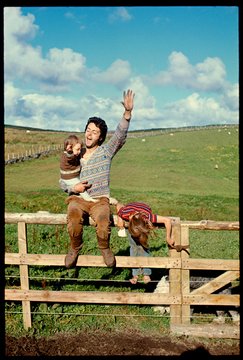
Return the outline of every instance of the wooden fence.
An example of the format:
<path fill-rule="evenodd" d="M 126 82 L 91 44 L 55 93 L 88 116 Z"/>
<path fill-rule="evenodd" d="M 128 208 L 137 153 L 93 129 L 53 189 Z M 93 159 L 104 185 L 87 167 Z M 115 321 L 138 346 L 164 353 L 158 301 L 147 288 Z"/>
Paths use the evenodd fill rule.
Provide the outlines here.
<path fill-rule="evenodd" d="M 40 158 L 51 155 L 52 154 L 60 151 L 63 147 L 63 145 L 57 144 L 53 144 L 55 145 L 41 146 L 33 146 L 27 148 L 20 151 L 10 153 L 5 151 L 4 155 L 5 159 L 5 165 L 17 163 Z"/>
<path fill-rule="evenodd" d="M 207 259 L 192 259 L 186 251 L 179 252 L 174 249 L 169 250 L 169 257 L 142 257 L 116 256 L 116 266 L 122 268 L 160 268 L 169 269 L 169 275 L 170 289 L 169 294 L 151 293 L 86 291 L 61 291 L 31 290 L 29 285 L 28 266 L 64 266 L 64 255 L 46 254 L 28 254 L 27 249 L 27 224 L 49 224 L 57 225 L 66 224 L 66 214 L 54 214 L 40 211 L 36 213 L 5 213 L 5 224 L 17 223 L 18 227 L 18 253 L 5 253 L 5 265 L 19 265 L 20 271 L 20 289 L 5 289 L 5 301 L 22 301 L 22 306 L 24 329 L 31 328 L 31 302 L 49 302 L 115 304 L 166 305 L 170 306 L 170 329 L 172 333 L 197 336 L 229 338 L 239 338 L 239 328 L 231 325 L 221 327 L 217 324 L 197 325 L 191 324 L 190 305 L 236 306 L 240 306 L 240 295 L 212 294 L 216 291 L 235 280 L 239 279 L 239 260 Z M 206 220 L 198 221 L 182 221 L 178 218 L 173 218 L 172 230 L 176 245 L 189 245 L 189 229 L 210 230 L 239 230 L 239 222 L 218 222 Z M 190 291 L 190 270 L 220 270 L 224 271 L 221 275 L 196 290 Z M 89 267 L 106 267 L 102 256 L 80 255 L 76 266 Z M 114 214 L 113 218 L 113 226 L 117 219 Z"/>

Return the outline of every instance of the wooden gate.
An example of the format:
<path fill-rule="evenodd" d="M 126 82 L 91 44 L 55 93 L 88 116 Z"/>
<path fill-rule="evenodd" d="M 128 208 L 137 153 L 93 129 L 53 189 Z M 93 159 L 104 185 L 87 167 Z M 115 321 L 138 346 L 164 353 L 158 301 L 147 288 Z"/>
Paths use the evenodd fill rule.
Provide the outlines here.
<path fill-rule="evenodd" d="M 116 266 L 123 268 L 145 267 L 169 269 L 170 294 L 149 293 L 89 291 L 60 291 L 30 290 L 28 266 L 64 266 L 64 255 L 52 254 L 31 254 L 27 252 L 27 235 L 26 228 L 27 224 L 66 224 L 66 214 L 51 214 L 47 212 L 39 212 L 35 213 L 5 213 L 5 224 L 18 223 L 18 253 L 5 253 L 5 265 L 18 265 L 20 270 L 20 289 L 5 289 L 5 301 L 22 301 L 22 306 L 24 326 L 26 330 L 31 327 L 31 302 L 49 302 L 115 304 L 166 305 L 170 305 L 170 329 L 172 333 L 197 336 L 229 338 L 239 338 L 239 327 L 214 325 L 191 325 L 190 310 L 190 305 L 240 306 L 240 295 L 212 294 L 218 289 L 239 278 L 239 260 L 205 259 L 196 259 L 190 258 L 188 252 L 171 249 L 168 257 L 142 257 L 116 256 Z M 212 230 L 239 230 L 239 222 L 189 221 L 182 221 L 178 218 L 172 218 L 172 230 L 176 245 L 189 246 L 189 229 Z M 224 270 L 222 275 L 190 293 L 190 270 Z M 93 267 L 106 267 L 102 256 L 80 255 L 76 266 Z M 117 218 L 113 216 L 114 224 Z"/>

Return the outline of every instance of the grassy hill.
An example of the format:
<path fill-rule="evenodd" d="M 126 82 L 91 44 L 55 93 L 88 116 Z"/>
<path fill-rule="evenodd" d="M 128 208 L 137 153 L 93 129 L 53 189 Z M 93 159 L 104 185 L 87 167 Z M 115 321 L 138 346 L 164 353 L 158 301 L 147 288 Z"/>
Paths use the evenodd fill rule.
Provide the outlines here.
<path fill-rule="evenodd" d="M 208 218 L 218 220 L 238 220 L 239 176 L 238 127 L 217 127 L 184 131 L 164 132 L 158 131 L 143 137 L 144 133 L 130 134 L 125 145 L 113 159 L 111 173 L 111 195 L 123 202 L 135 200 L 146 201 L 153 207 L 154 211 L 173 216 L 178 216 L 184 219 L 195 219 Z M 66 194 L 62 193 L 58 186 L 59 172 L 59 153 L 46 158 L 5 166 L 5 192 L 6 198 L 5 207 L 7 211 L 28 211 L 48 210 L 54 212 L 66 212 L 66 206 L 64 202 Z M 41 132 L 18 134 L 19 129 L 8 129 L 5 141 L 9 144 L 15 137 L 15 144 L 25 146 L 28 136 L 32 136 L 28 144 L 33 143 L 37 146 L 41 143 L 61 143 L 67 133 L 51 132 Z"/>
<path fill-rule="evenodd" d="M 177 216 L 184 220 L 197 220 L 208 219 L 217 221 L 239 221 L 239 152 L 238 127 L 220 127 L 172 131 L 159 131 L 130 133 L 125 145 L 114 158 L 111 170 L 111 195 L 124 203 L 135 200 L 148 202 L 154 212 L 163 215 Z M 29 333 L 38 336 L 52 335 L 58 333 L 74 333 L 88 329 L 92 331 L 98 329 L 112 331 L 131 328 L 148 332 L 155 331 L 161 334 L 168 328 L 169 319 L 165 316 L 155 317 L 152 306 L 132 305 L 60 304 L 41 303 L 37 301 L 31 305 L 33 326 Z M 66 213 L 65 194 L 59 188 L 59 153 L 21 163 L 5 165 L 5 212 L 34 212 L 42 210 L 58 213 Z M 62 266 L 58 267 L 46 266 L 30 266 L 30 289 L 43 289 L 43 283 L 47 290 L 88 291 L 149 291 L 143 283 L 136 287 L 130 286 L 129 280 L 131 273 L 129 268 L 119 269 L 113 274 L 110 268 L 83 267 L 67 270 Z M 206 231 L 190 230 L 190 256 L 194 258 L 239 259 L 239 231 Z M 67 254 L 70 241 L 65 225 L 44 225 L 28 224 L 28 253 Z M 62 143 L 66 133 L 32 131 L 27 134 L 25 130 L 15 129 L 7 129 L 5 140 L 6 147 L 19 146 Z M 5 306 L 6 333 L 16 336 L 25 335 L 22 318 L 22 307 L 20 302 L 6 301 Z M 168 256 L 168 249 L 165 242 L 165 229 L 156 229 L 156 236 L 150 239 L 151 256 Z M 100 255 L 93 226 L 84 229 L 82 254 Z M 5 252 L 18 252 L 17 224 L 5 224 Z M 128 240 L 117 236 L 116 228 L 112 228 L 111 247 L 115 254 L 130 256 Z M 16 288 L 20 286 L 18 266 L 10 265 L 5 267 L 6 288 Z M 158 281 L 167 269 L 153 269 L 152 278 L 154 282 Z"/>

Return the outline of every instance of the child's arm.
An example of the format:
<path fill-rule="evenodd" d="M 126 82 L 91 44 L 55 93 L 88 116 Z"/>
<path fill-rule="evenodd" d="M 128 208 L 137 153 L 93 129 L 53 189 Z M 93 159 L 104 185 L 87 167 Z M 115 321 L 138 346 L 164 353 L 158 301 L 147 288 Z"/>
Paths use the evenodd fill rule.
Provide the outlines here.
<path fill-rule="evenodd" d="M 171 237 L 172 233 L 172 222 L 170 218 L 157 215 L 157 223 L 163 223 L 165 224 L 166 232 L 166 240 L 168 244 L 168 245 L 172 246 L 174 245 L 174 241 Z"/>
<path fill-rule="evenodd" d="M 123 229 L 124 227 L 124 222 L 122 218 L 117 215 L 117 226 L 119 229 Z"/>
<path fill-rule="evenodd" d="M 116 210 L 117 219 L 116 224 L 116 225 L 118 228 L 119 229 L 124 229 L 124 224 L 125 226 L 124 220 L 118 215 L 119 209 L 120 211 L 120 208 L 124 207 L 124 205 L 114 198 L 110 197 L 110 204 L 115 206 Z"/>
<path fill-rule="evenodd" d="M 111 205 L 115 205 L 116 209 L 116 218 L 115 225 L 118 229 L 118 236 L 121 237 L 127 237 L 126 231 L 125 228 L 125 223 L 123 219 L 118 215 L 118 212 L 121 207 L 123 207 L 123 204 L 119 203 L 115 198 L 110 197 L 110 203 Z"/>
<path fill-rule="evenodd" d="M 123 204 L 119 203 L 117 199 L 110 197 L 109 201 L 110 203 L 110 205 L 114 205 L 116 209 L 117 220 L 116 225 L 119 229 L 124 228 L 124 222 L 122 218 L 118 216 L 118 212 L 120 208 L 124 206 Z"/>
<path fill-rule="evenodd" d="M 117 227 L 120 229 L 124 228 L 124 221 L 118 214 L 119 210 L 123 207 L 124 207 L 124 204 L 123 204 L 119 202 L 118 201 L 116 205 L 117 217 Z"/>

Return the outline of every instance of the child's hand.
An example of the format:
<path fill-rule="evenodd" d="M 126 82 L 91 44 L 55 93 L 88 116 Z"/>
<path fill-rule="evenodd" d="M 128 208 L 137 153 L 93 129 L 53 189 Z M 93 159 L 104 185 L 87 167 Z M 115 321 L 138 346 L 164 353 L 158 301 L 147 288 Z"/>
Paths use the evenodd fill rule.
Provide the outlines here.
<path fill-rule="evenodd" d="M 169 246 L 173 247 L 175 242 L 174 241 L 171 237 L 170 239 L 167 239 L 167 242 Z"/>
<path fill-rule="evenodd" d="M 66 150 L 68 153 L 72 153 L 72 146 L 70 143 L 68 146 L 67 144 Z"/>
<path fill-rule="evenodd" d="M 80 154 L 81 149 L 81 145 L 82 144 L 78 143 L 74 145 L 72 149 L 73 150 L 73 154 L 76 156 Z"/>

